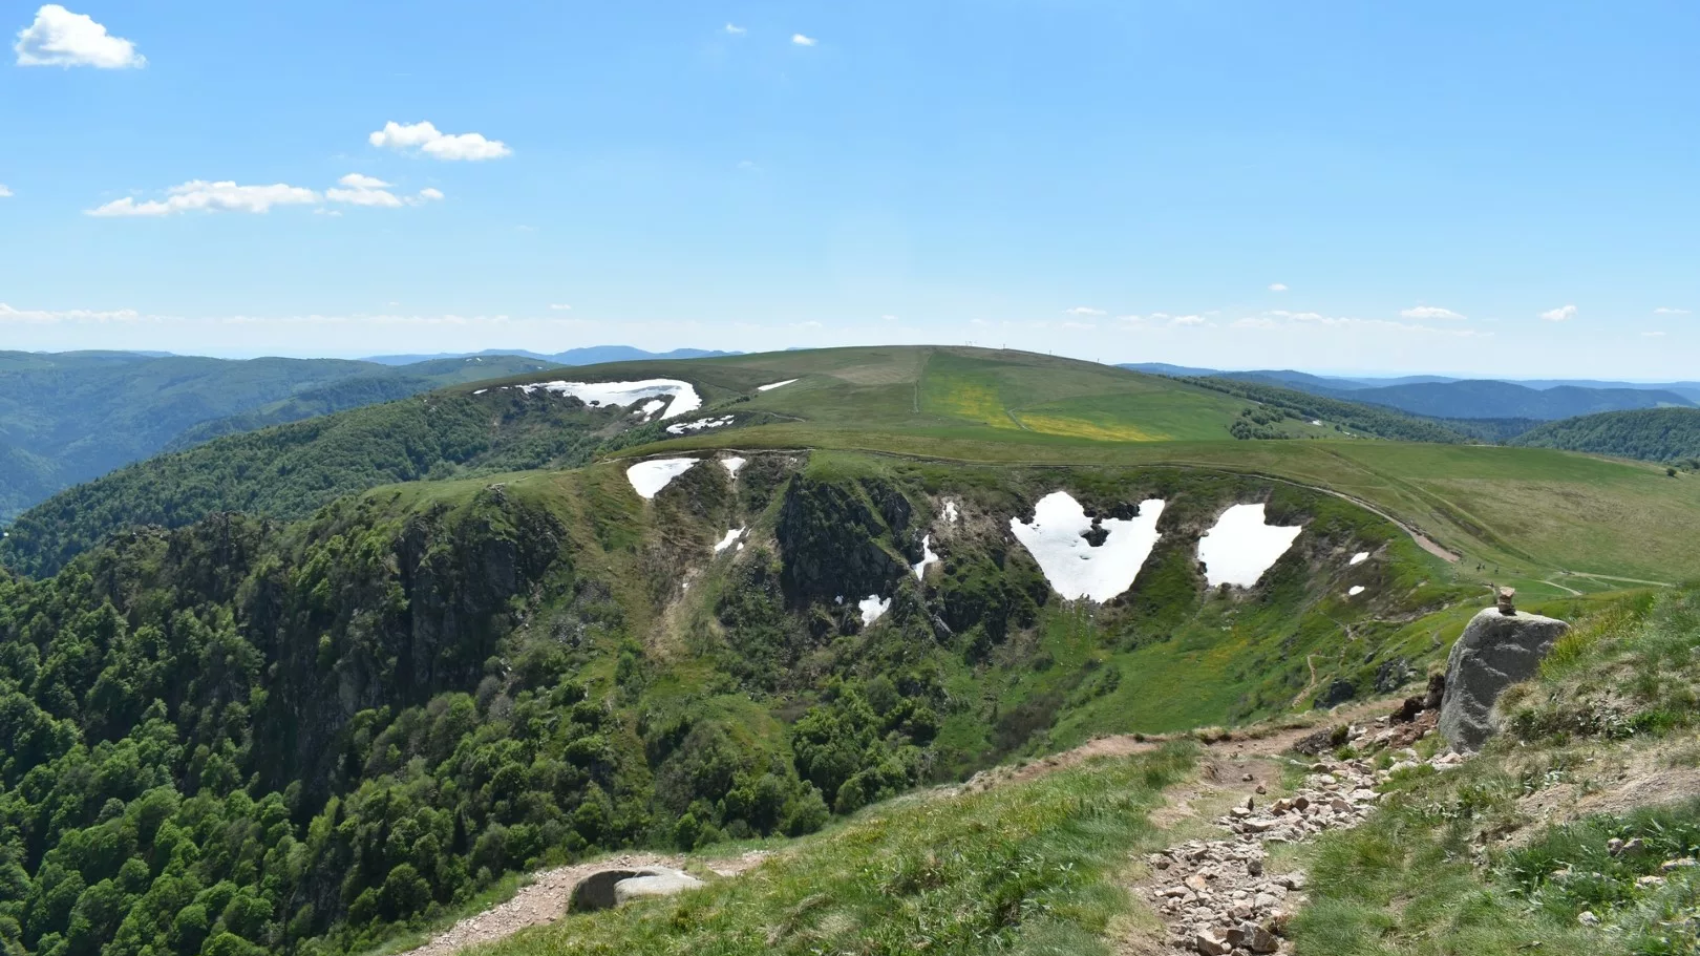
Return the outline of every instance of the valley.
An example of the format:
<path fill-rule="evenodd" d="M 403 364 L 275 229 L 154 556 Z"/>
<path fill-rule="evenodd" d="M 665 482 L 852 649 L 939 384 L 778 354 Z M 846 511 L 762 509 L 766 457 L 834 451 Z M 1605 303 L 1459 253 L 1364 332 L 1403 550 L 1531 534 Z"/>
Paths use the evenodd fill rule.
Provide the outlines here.
<path fill-rule="evenodd" d="M 522 373 L 223 437 L 145 461 L 55 496 L 10 525 L 0 579 L 0 802 L 12 809 L 0 849 L 13 863 L 12 939 L 26 953 L 356 953 L 410 938 L 512 894 L 519 874 L 630 851 L 693 855 L 787 847 L 723 892 L 781 895 L 752 906 L 777 914 L 894 851 L 920 869 L 890 885 L 899 898 L 933 882 L 965 895 L 939 940 L 1071 938 L 1106 933 L 1119 904 L 1096 881 L 1153 838 L 1144 817 L 1199 765 L 1184 739 L 1201 728 L 1326 723 L 1330 708 L 1386 698 L 1435 669 L 1493 585 L 1515 585 L 1529 608 L 1573 620 L 1604 615 L 1700 568 L 1700 518 L 1688 480 L 1654 466 L 1548 450 L 1391 438 L 1436 426 L 1388 412 L 1347 410 L 1337 422 L 1204 386 L 1049 356 L 959 348 L 875 348 L 743 355 Z M 914 793 L 1066 750 L 1145 737 L 1175 741 L 981 796 L 949 844 L 990 825 L 1027 833 L 957 875 L 936 874 L 915 841 L 943 824 Z M 615 915 L 569 920 L 575 946 L 630 946 L 635 931 L 665 952 L 698 938 L 756 938 L 682 897 L 663 925 Z M 876 939 L 887 899 L 848 894 L 846 916 L 797 911 L 787 947 L 836 937 Z M 1001 889 L 982 886 L 997 854 L 1039 852 L 1077 873 Z M 1070 834 L 1084 805 L 1113 832 L 1082 857 Z M 1068 915 L 1010 922 L 1010 912 L 1079 893 Z M 911 940 L 919 923 L 896 922 L 887 943 Z"/>

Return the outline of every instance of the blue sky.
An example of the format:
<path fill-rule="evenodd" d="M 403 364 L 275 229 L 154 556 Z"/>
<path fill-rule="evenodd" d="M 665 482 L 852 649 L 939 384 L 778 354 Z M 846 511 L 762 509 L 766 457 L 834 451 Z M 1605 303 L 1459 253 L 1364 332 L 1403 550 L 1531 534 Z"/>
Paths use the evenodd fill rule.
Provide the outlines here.
<path fill-rule="evenodd" d="M 0 28 L 11 40 L 0 74 L 0 348 L 149 348 L 214 355 L 339 355 L 509 347 L 548 351 L 600 343 L 742 349 L 895 342 L 1002 344 L 1101 359 L 1225 366 L 1693 379 L 1700 313 L 1700 6 L 1693 4 L 1147 2 L 570 3 L 486 2 L 217 4 L 188 0 L 73 0 L 66 9 L 0 0 Z"/>

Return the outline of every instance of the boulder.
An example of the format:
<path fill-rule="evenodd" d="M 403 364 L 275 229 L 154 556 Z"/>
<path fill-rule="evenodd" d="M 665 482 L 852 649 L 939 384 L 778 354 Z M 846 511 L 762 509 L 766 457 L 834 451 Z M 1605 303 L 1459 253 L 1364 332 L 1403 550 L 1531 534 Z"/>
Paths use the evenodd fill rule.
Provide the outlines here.
<path fill-rule="evenodd" d="M 1489 718 L 1494 704 L 1506 686 L 1531 678 L 1550 647 L 1570 629 L 1567 622 L 1517 611 L 1507 614 L 1497 607 L 1481 611 L 1471 621 L 1450 652 L 1439 719 L 1439 731 L 1456 752 L 1475 751 L 1496 732 Z"/>
<path fill-rule="evenodd" d="M 614 885 L 615 905 L 623 905 L 636 899 L 669 896 L 702 887 L 704 882 L 682 871 L 660 867 L 648 868 L 645 875 L 621 880 Z"/>
<path fill-rule="evenodd" d="M 575 885 L 568 900 L 567 913 L 577 913 L 608 909 L 616 906 L 615 887 L 618 882 L 640 876 L 640 870 L 628 868 L 612 868 L 587 875 Z"/>

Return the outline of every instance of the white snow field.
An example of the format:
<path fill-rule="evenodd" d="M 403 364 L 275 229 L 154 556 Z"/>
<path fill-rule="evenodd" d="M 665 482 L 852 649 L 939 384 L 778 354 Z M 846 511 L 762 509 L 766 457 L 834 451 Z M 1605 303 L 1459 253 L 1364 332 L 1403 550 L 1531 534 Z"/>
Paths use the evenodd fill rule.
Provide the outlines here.
<path fill-rule="evenodd" d="M 637 415 L 641 415 L 644 422 L 650 421 L 654 414 L 663 408 L 667 403 L 660 399 L 652 399 L 633 411 L 632 414 Z"/>
<path fill-rule="evenodd" d="M 1349 566 L 1356 566 L 1365 562 L 1370 556 L 1370 552 L 1360 552 L 1353 555 L 1349 562 Z"/>
<path fill-rule="evenodd" d="M 798 379 L 791 379 L 758 386 L 758 391 L 765 392 L 780 388 L 798 381 Z"/>
<path fill-rule="evenodd" d="M 1138 516 L 1130 520 L 1103 519 L 1100 526 L 1108 533 L 1101 546 L 1093 547 L 1082 535 L 1092 528 L 1092 521 L 1069 493 L 1057 490 L 1037 502 L 1033 523 L 1024 525 L 1019 518 L 1010 518 L 1011 532 L 1034 557 L 1054 591 L 1066 599 L 1088 598 L 1102 603 L 1129 589 L 1158 539 L 1156 526 L 1166 504 L 1162 499 L 1148 499 L 1140 503 Z"/>
<path fill-rule="evenodd" d="M 745 458 L 735 456 L 721 459 L 720 464 L 725 468 L 732 479 L 736 479 L 739 470 L 747 463 Z"/>
<path fill-rule="evenodd" d="M 738 543 L 746 532 L 746 527 L 740 527 L 735 529 L 729 530 L 721 540 L 714 545 L 714 552 L 718 554 Z"/>
<path fill-rule="evenodd" d="M 1231 506 L 1199 540 L 1198 559 L 1205 565 L 1207 585 L 1214 587 L 1224 583 L 1249 588 L 1289 549 L 1303 527 L 1276 527 L 1266 524 L 1264 504 L 1242 505 Z"/>
<path fill-rule="evenodd" d="M 943 511 L 943 517 L 946 522 L 953 524 L 957 522 L 959 517 L 959 513 L 957 503 L 953 500 L 946 500 Z"/>
<path fill-rule="evenodd" d="M 677 417 L 695 410 L 702 406 L 702 399 L 691 384 L 683 381 L 666 379 L 653 379 L 629 382 L 610 382 L 588 383 L 561 381 L 540 382 L 527 385 L 511 386 L 529 394 L 540 389 L 552 394 L 573 396 L 590 405 L 626 407 L 642 399 L 660 399 L 669 400 L 667 411 L 661 416 L 663 420 Z M 646 412 L 646 420 L 653 412 Z"/>
<path fill-rule="evenodd" d="M 681 435 L 691 432 L 723 427 L 732 424 L 735 416 L 728 415 L 718 418 L 707 418 L 685 423 L 678 423 L 671 425 L 666 428 L 667 433 L 674 435 Z"/>
<path fill-rule="evenodd" d="M 687 471 L 697 463 L 697 459 L 687 458 L 647 460 L 627 468 L 627 476 L 637 494 L 646 499 L 652 499 L 674 479 Z"/>
<path fill-rule="evenodd" d="M 889 610 L 891 603 L 889 598 L 883 600 L 877 595 L 870 595 L 858 603 L 863 625 L 868 626 L 874 623 Z"/>
<path fill-rule="evenodd" d="M 1357 586 L 1352 586 L 1348 592 L 1348 596 L 1353 597 L 1357 596 L 1363 593 L 1367 589 L 1363 586 L 1359 585 Z"/>
<path fill-rule="evenodd" d="M 911 567 L 918 579 L 924 579 L 925 571 L 929 565 L 939 562 L 939 556 L 931 548 L 931 535 L 927 534 L 923 540 L 923 559 Z"/>

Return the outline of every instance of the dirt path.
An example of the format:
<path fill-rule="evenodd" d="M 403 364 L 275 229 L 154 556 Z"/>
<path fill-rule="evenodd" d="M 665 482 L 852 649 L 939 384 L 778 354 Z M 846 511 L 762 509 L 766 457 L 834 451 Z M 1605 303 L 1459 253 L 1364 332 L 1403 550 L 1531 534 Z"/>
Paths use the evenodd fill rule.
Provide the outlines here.
<path fill-rule="evenodd" d="M 423 945 L 397 956 L 448 956 L 468 947 L 500 940 L 529 927 L 552 923 L 562 917 L 574 887 L 584 878 L 603 870 L 658 866 L 684 870 L 687 861 L 676 857 L 638 853 L 540 871 L 509 900 L 464 919 Z M 732 877 L 757 866 L 768 854 L 756 850 L 740 857 L 712 861 L 708 868 L 721 877 Z"/>

